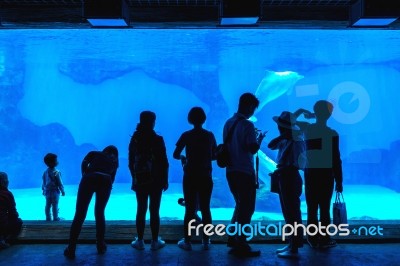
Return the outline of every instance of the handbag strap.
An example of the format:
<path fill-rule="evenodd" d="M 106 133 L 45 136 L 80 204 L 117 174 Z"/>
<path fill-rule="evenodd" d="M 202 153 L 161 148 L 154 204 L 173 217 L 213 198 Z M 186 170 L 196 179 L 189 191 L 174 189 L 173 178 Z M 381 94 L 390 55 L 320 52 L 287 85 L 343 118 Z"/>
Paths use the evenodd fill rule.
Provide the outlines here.
<path fill-rule="evenodd" d="M 335 203 L 344 203 L 344 198 L 343 193 L 339 192 L 336 192 L 336 196 Z"/>
<path fill-rule="evenodd" d="M 224 142 L 225 144 L 229 142 L 231 140 L 233 133 L 234 130 L 239 121 L 245 119 L 241 117 L 240 117 L 236 119 L 231 128 L 230 128 L 226 137 L 224 140 Z"/>

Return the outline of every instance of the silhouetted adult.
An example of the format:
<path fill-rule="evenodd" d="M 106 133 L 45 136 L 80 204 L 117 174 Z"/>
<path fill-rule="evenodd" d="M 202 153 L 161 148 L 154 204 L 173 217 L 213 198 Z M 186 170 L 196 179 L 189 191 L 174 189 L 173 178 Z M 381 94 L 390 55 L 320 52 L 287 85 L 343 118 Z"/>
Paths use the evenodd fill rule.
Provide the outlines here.
<path fill-rule="evenodd" d="M 192 250 L 191 239 L 188 233 L 188 223 L 196 217 L 197 205 L 198 204 L 202 217 L 202 222 L 204 226 L 212 223 L 212 218 L 210 208 L 210 203 L 213 186 L 212 173 L 212 159 L 213 161 L 216 148 L 216 141 L 213 133 L 203 128 L 202 126 L 206 120 L 206 115 L 204 111 L 201 107 L 193 107 L 188 114 L 188 122 L 193 125 L 193 129 L 183 133 L 178 140 L 173 155 L 174 159 L 182 160 L 184 166 L 183 189 L 185 206 L 184 229 L 184 238 L 177 243 L 179 247 L 185 250 Z M 203 234 L 202 239 L 203 249 L 208 250 L 210 242 L 209 236 Z M 186 156 L 181 154 L 184 148 Z"/>
<path fill-rule="evenodd" d="M 146 214 L 148 207 L 148 200 L 150 200 L 149 206 L 150 214 L 150 225 L 152 234 L 151 249 L 156 250 L 165 246 L 165 242 L 159 237 L 160 218 L 159 214 L 162 192 L 168 190 L 168 171 L 169 167 L 164 140 L 162 136 L 158 135 L 154 130 L 156 118 L 156 113 L 149 111 L 143 111 L 140 115 L 140 121 L 137 125 L 136 130 L 131 138 L 129 146 L 129 167 L 132 177 L 132 190 L 136 191 L 137 207 L 136 219 L 137 237 L 132 241 L 131 246 L 136 249 L 141 250 L 145 248 L 143 237 L 144 235 Z"/>
<path fill-rule="evenodd" d="M 321 100 L 316 102 L 313 108 L 316 118 L 316 122 L 312 124 L 301 122 L 297 122 L 304 132 L 306 143 L 307 153 L 307 164 L 305 170 L 305 192 L 308 216 L 307 221 L 308 225 L 313 224 L 318 226 L 318 209 L 320 216 L 320 221 L 322 226 L 327 226 L 331 223 L 330 212 L 331 200 L 334 189 L 334 183 L 336 183 L 335 189 L 338 193 L 343 191 L 342 180 L 342 167 L 339 146 L 339 136 L 336 131 L 327 126 L 327 121 L 330 117 L 333 111 L 333 106 L 329 101 Z M 308 236 L 307 239 L 311 247 L 316 247 L 327 248 L 336 246 L 336 242 L 327 234 L 322 230 L 323 235 L 319 234 L 315 236 Z M 303 114 L 307 118 L 315 115 L 304 109 L 300 109 L 295 112 L 295 118 Z"/>
<path fill-rule="evenodd" d="M 74 218 L 70 230 L 69 245 L 64 251 L 64 255 L 68 258 L 73 259 L 75 256 L 76 245 L 83 223 L 85 219 L 90 202 L 94 193 L 96 194 L 95 203 L 96 237 L 97 241 L 96 244 L 98 253 L 103 255 L 106 251 L 108 249 L 104 240 L 105 234 L 105 209 L 111 193 L 112 185 L 114 181 L 117 169 L 119 165 L 118 156 L 118 151 L 116 147 L 111 145 L 103 149 L 103 151 L 90 151 L 84 158 L 81 165 L 82 178 L 80 182 L 77 196 L 76 209 Z"/>
<path fill-rule="evenodd" d="M 300 198 L 302 191 L 302 179 L 299 173 L 299 169 L 304 169 L 305 157 L 304 159 L 305 145 L 299 126 L 295 125 L 296 119 L 292 113 L 285 111 L 279 116 L 274 116 L 273 119 L 277 124 L 280 135 L 269 142 L 268 147 L 273 150 L 278 150 L 277 161 L 277 170 L 273 173 L 278 176 L 279 192 L 279 197 L 282 211 L 286 224 L 291 224 L 295 229 L 295 224 L 302 224 L 300 204 Z M 298 248 L 303 246 L 303 230 L 297 230 L 296 234 L 290 236 L 288 245 L 276 251 L 279 257 L 288 258 L 298 258 Z"/>
<path fill-rule="evenodd" d="M 259 104 L 259 100 L 252 93 L 243 93 L 239 100 L 238 111 L 230 118 L 226 121 L 223 131 L 223 138 L 226 139 L 229 131 L 233 128 L 230 141 L 227 144 L 230 156 L 230 163 L 226 168 L 226 174 L 229 187 L 235 201 L 235 209 L 232 218 L 231 223 L 237 223 L 241 225 L 250 224 L 252 216 L 255 210 L 256 192 L 256 179 L 254 165 L 254 155 L 259 149 L 262 141 L 265 135 L 261 134 L 257 136 L 256 130 L 253 123 L 248 120 L 254 113 Z M 233 248 L 230 253 L 238 256 L 245 257 L 260 256 L 260 250 L 252 250 L 246 240 L 246 236 L 242 234 L 228 238 L 228 246 Z"/>
<path fill-rule="evenodd" d="M 7 173 L 3 172 L 0 172 L 0 249 L 4 249 L 10 247 L 8 241 L 12 240 L 18 236 L 21 231 L 23 222 L 19 217 L 16 207 L 16 203 L 14 197 L 12 193 L 8 188 L 9 182 Z"/>

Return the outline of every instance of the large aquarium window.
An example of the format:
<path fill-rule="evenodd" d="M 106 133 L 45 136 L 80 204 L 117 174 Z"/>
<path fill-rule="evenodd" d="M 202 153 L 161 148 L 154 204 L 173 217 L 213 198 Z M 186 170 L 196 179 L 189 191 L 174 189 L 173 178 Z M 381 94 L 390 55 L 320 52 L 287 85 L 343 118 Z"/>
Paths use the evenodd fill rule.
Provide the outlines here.
<path fill-rule="evenodd" d="M 42 160 L 47 152 L 57 153 L 67 196 L 60 198 L 60 216 L 69 220 L 73 218 L 82 157 L 90 150 L 100 150 L 110 144 L 116 145 L 120 152 L 120 164 L 106 213 L 108 220 L 135 220 L 136 200 L 134 192 L 130 190 L 131 177 L 127 165 L 128 144 L 142 110 L 152 110 L 157 114 L 156 131 L 165 139 L 170 165 L 170 187 L 163 195 L 160 212 L 163 219 L 183 219 L 184 209 L 176 203 L 182 195 L 182 168 L 180 162 L 171 157 L 180 133 L 191 128 L 187 121 L 187 114 L 192 106 L 202 106 L 208 115 L 205 127 L 215 134 L 217 141 L 221 143 L 223 123 L 236 111 L 239 97 L 244 92 L 255 92 L 262 103 L 252 119 L 258 129 L 269 131 L 259 153 L 261 187 L 258 191 L 254 219 L 283 219 L 277 195 L 269 192 L 269 173 L 273 170 L 276 153 L 267 148 L 267 142 L 278 134 L 276 125 L 271 118 L 285 110 L 294 111 L 300 108 L 311 109 L 316 100 L 325 99 L 331 100 L 336 108 L 328 124 L 340 133 L 340 146 L 344 177 L 344 195 L 349 219 L 400 219 L 400 125 L 398 118 L 400 71 L 400 40 L 397 32 L 389 30 L 283 30 L 255 29 L 91 30 L 4 30 L 0 31 L 0 170 L 9 174 L 10 190 L 14 193 L 20 215 L 24 220 L 44 220 L 45 199 L 41 192 L 42 173 L 46 168 Z M 214 188 L 211 201 L 213 220 L 230 220 L 233 211 L 234 203 L 225 178 L 225 171 L 213 164 Z M 307 210 L 303 192 L 301 209 L 305 218 Z M 93 201 L 87 219 L 94 220 Z"/>

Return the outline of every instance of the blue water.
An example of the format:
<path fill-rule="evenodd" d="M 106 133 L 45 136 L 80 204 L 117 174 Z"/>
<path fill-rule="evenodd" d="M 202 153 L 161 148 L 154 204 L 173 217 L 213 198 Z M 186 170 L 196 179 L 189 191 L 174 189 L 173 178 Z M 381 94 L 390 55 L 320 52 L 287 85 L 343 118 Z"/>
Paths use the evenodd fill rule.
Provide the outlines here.
<path fill-rule="evenodd" d="M 58 153 L 63 180 L 70 192 L 61 202 L 66 218 L 71 218 L 75 197 L 76 187 L 80 179 L 80 162 L 88 151 L 113 144 L 120 149 L 120 166 L 116 179 L 119 187 L 126 187 L 129 193 L 130 176 L 127 166 L 127 146 L 141 111 L 147 109 L 157 113 L 156 131 L 164 137 L 170 162 L 170 180 L 174 188 L 164 195 L 170 204 L 162 205 L 162 216 L 182 218 L 181 208 L 175 205 L 176 198 L 181 194 L 180 187 L 182 172 L 179 161 L 173 160 L 172 153 L 176 142 L 182 132 L 190 128 L 186 120 L 188 110 L 195 105 L 205 108 L 208 117 L 205 127 L 214 133 L 219 143 L 221 139 L 223 122 L 236 111 L 239 95 L 247 91 L 255 93 L 263 79 L 270 73 L 260 108 L 253 119 L 258 128 L 269 131 L 265 143 L 278 134 L 271 117 L 285 110 L 294 111 L 300 107 L 311 109 L 315 100 L 328 99 L 335 104 L 335 113 L 328 124 L 339 132 L 341 154 L 343 162 L 345 199 L 354 207 L 350 218 L 399 219 L 400 214 L 394 211 L 399 204 L 400 178 L 400 124 L 397 119 L 400 76 L 400 35 L 394 30 L 285 30 L 246 29 L 102 30 L 37 30 L 0 30 L 0 170 L 9 173 L 11 191 L 16 191 L 16 199 L 21 209 L 28 209 L 20 215 L 36 219 L 36 211 L 28 215 L 30 203 L 24 197 L 37 197 L 35 206 L 42 208 L 40 193 L 41 176 L 45 168 L 42 158 L 48 152 Z M 277 154 L 262 146 L 260 176 L 267 184 L 258 192 L 257 215 L 279 219 L 280 207 L 275 195 L 268 194 L 268 173 Z M 215 165 L 213 204 L 217 216 L 226 210 L 230 213 L 233 202 L 225 181 L 224 172 Z M 113 190 L 114 199 L 133 201 L 131 213 L 135 208 L 134 194 L 126 194 L 122 188 Z M 110 215 L 115 219 L 128 219 L 124 210 Z M 288 70 L 298 76 L 283 76 L 278 74 Z M 177 213 L 166 213 L 167 205 L 175 208 Z M 372 194 L 377 208 L 369 208 Z M 110 202 L 109 211 L 116 209 L 119 204 Z"/>

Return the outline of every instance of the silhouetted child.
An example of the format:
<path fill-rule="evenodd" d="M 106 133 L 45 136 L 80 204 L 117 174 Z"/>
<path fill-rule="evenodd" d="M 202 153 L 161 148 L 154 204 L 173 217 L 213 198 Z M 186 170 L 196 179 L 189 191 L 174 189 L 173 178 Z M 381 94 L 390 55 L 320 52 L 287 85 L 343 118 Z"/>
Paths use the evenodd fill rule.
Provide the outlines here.
<path fill-rule="evenodd" d="M 9 245 L 6 241 L 17 237 L 21 231 L 22 227 L 22 222 L 16 209 L 16 205 L 14 197 L 12 193 L 8 190 L 8 186 L 9 182 L 7 174 L 4 172 L 0 172 L 0 249 L 4 249 L 9 247 Z"/>
<path fill-rule="evenodd" d="M 48 153 L 44 158 L 44 162 L 48 167 L 43 174 L 42 179 L 43 180 L 42 185 L 43 194 L 46 198 L 45 213 L 46 217 L 46 221 L 51 221 L 50 208 L 52 208 L 53 221 L 60 221 L 60 217 L 58 216 L 58 212 L 59 208 L 58 207 L 60 193 L 61 191 L 62 196 L 65 196 L 65 193 L 61 177 L 61 173 L 56 167 L 58 164 L 57 155 L 52 153 Z"/>

